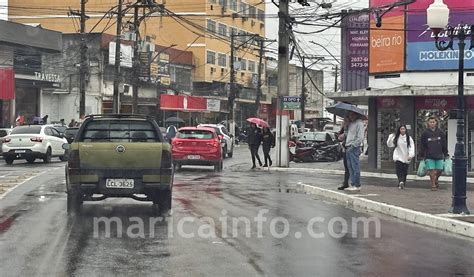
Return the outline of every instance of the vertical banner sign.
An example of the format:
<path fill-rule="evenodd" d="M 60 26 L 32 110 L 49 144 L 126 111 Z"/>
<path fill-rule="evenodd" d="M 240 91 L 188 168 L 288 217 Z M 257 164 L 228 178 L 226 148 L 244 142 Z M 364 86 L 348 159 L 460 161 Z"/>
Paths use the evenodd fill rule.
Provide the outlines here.
<path fill-rule="evenodd" d="M 351 91 L 361 89 L 368 87 L 369 44 L 369 14 L 365 13 L 355 13 L 343 17 L 342 25 L 341 38 L 343 47 L 341 49 L 341 61 L 342 67 L 341 71 L 342 91 Z"/>
<path fill-rule="evenodd" d="M 458 69 L 459 56 L 458 41 L 456 38 L 453 45 L 454 50 L 438 51 L 435 45 L 435 38 L 427 23 L 427 17 L 426 10 L 433 2 L 433 0 L 419 0 L 408 6 L 407 21 L 407 64 L 406 69 L 411 71 L 448 70 L 454 70 Z M 443 2 L 447 5 L 450 11 L 449 24 L 456 29 L 454 31 L 456 35 L 463 23 L 474 24 L 474 16 L 473 12 L 474 4 L 474 0 L 444 0 Z M 474 69 L 474 49 L 469 49 L 469 43 L 468 43 L 464 54 L 465 60 L 465 69 Z M 439 33 L 440 40 L 449 41 L 447 37 L 446 31 Z M 466 42 L 470 37 L 470 31 L 466 28 L 467 34 Z"/>
<path fill-rule="evenodd" d="M 384 14 L 381 20 L 382 22 L 382 27 L 377 28 L 375 24 L 374 16 L 370 16 L 370 36 L 369 65 L 369 73 L 377 73 L 398 72 L 404 70 L 405 52 L 405 19 L 404 6 L 399 6 Z M 391 0 L 370 0 L 370 8 L 372 9 L 380 8 L 381 10 L 380 15 L 385 11 L 383 7 L 392 5 L 395 1 Z"/>

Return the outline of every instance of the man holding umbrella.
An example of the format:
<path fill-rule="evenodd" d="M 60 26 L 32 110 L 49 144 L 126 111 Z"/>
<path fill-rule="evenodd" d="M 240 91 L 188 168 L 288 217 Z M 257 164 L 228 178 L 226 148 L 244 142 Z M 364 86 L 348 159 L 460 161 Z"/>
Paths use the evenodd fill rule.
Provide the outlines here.
<path fill-rule="evenodd" d="M 362 119 L 365 116 L 362 110 L 353 105 L 346 103 L 338 103 L 327 108 L 327 111 L 342 117 L 348 116 L 350 122 L 347 130 L 347 134 L 345 138 L 345 143 L 347 163 L 350 175 L 351 186 L 345 190 L 357 192 L 360 191 L 360 166 L 359 159 L 362 149 L 364 139 L 365 129 Z"/>

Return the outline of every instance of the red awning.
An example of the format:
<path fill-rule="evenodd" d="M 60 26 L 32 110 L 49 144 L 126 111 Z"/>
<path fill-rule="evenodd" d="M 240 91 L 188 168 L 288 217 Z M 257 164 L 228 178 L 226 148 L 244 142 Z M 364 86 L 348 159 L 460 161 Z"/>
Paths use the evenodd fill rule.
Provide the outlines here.
<path fill-rule="evenodd" d="M 15 98 L 15 77 L 14 70 L 11 68 L 0 68 L 0 99 L 3 100 L 10 100 Z"/>
<path fill-rule="evenodd" d="M 189 111 L 207 111 L 207 99 L 202 97 L 183 96 L 179 95 L 179 96 L 174 95 L 160 94 L 160 109 L 163 110 Z"/>

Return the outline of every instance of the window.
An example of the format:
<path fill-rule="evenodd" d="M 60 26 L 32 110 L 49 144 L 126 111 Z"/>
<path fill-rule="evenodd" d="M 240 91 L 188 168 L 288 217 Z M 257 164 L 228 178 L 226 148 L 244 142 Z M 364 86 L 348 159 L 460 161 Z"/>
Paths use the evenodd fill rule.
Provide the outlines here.
<path fill-rule="evenodd" d="M 219 53 L 218 56 L 218 65 L 221 66 L 225 67 L 226 65 L 227 58 L 226 54 L 223 54 Z"/>
<path fill-rule="evenodd" d="M 203 130 L 182 130 L 178 132 L 176 136 L 177 138 L 186 139 L 212 139 L 214 138 L 214 134 L 212 132 Z"/>
<path fill-rule="evenodd" d="M 236 57 L 234 57 L 234 70 L 239 70 L 240 68 L 240 63 Z M 231 58 L 229 55 L 229 67 L 231 67 Z"/>
<path fill-rule="evenodd" d="M 242 2 L 240 6 L 240 12 L 241 16 L 246 16 L 247 14 L 248 5 L 247 4 Z"/>
<path fill-rule="evenodd" d="M 207 58 L 206 63 L 208 64 L 212 64 L 214 65 L 215 63 L 216 53 L 211 51 L 207 51 Z"/>
<path fill-rule="evenodd" d="M 20 126 L 18 127 L 16 127 L 12 130 L 11 135 L 20 134 L 40 134 L 42 126 Z"/>
<path fill-rule="evenodd" d="M 258 19 L 261 21 L 265 21 L 265 14 L 263 10 L 258 9 Z"/>
<path fill-rule="evenodd" d="M 239 37 L 238 38 L 237 37 L 238 41 L 243 42 L 245 42 L 248 38 L 245 37 L 246 32 L 242 30 L 239 30 L 238 33 Z"/>
<path fill-rule="evenodd" d="M 86 127 L 79 141 L 88 142 L 94 142 L 92 141 L 103 142 L 155 142 L 161 140 L 151 122 L 145 121 L 139 121 L 121 120 L 119 121 L 101 120 L 99 121 L 91 121 Z"/>
<path fill-rule="evenodd" d="M 217 2 L 217 0 L 209 0 L 209 3 L 214 4 L 218 3 Z"/>
<path fill-rule="evenodd" d="M 233 27 L 229 27 L 229 36 L 233 34 L 235 35 L 238 34 L 237 29 Z"/>
<path fill-rule="evenodd" d="M 207 30 L 212 33 L 215 33 L 216 31 L 216 22 L 212 20 L 208 19 L 207 22 Z"/>
<path fill-rule="evenodd" d="M 249 17 L 251 18 L 255 18 L 253 19 L 257 18 L 257 14 L 256 9 L 254 6 L 250 6 L 249 9 Z"/>
<path fill-rule="evenodd" d="M 230 1 L 229 5 L 230 9 L 237 12 L 238 11 L 237 6 L 238 8 L 237 1 L 238 0 L 228 0 Z"/>
<path fill-rule="evenodd" d="M 224 24 L 219 23 L 218 26 L 218 34 L 223 36 L 227 36 L 227 26 Z"/>
<path fill-rule="evenodd" d="M 256 63 L 253 61 L 248 61 L 248 70 L 253 73 L 255 72 L 256 67 Z"/>
<path fill-rule="evenodd" d="M 226 5 L 226 0 L 219 0 L 219 5 L 221 5 L 223 7 L 227 6 Z"/>
<path fill-rule="evenodd" d="M 245 59 L 241 59 L 240 62 L 240 70 L 247 70 L 247 60 Z"/>

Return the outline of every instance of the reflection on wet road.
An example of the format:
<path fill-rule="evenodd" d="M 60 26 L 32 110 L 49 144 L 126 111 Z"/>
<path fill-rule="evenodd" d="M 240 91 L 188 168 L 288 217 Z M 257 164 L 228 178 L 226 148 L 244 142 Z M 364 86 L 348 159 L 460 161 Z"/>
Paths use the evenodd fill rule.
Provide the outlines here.
<path fill-rule="evenodd" d="M 22 185 L 0 202 L 0 270 L 5 276 L 54 275 L 167 275 L 178 276 L 222 275 L 241 276 L 270 275 L 285 276 L 334 275 L 424 275 L 435 272 L 441 275 L 474 274 L 474 242 L 372 214 L 360 213 L 340 205 L 295 192 L 298 175 L 264 171 L 251 171 L 241 165 L 247 152 L 236 152 L 235 160 L 227 163 L 223 173 L 216 173 L 206 168 L 186 168 L 176 174 L 173 196 L 173 214 L 167 218 L 154 217 L 150 204 L 126 199 L 110 199 L 100 202 L 86 202 L 79 216 L 67 216 L 63 169 L 54 170 Z M 340 176 L 327 176 L 314 176 L 324 183 Z M 366 225 L 360 218 L 370 220 Z"/>

